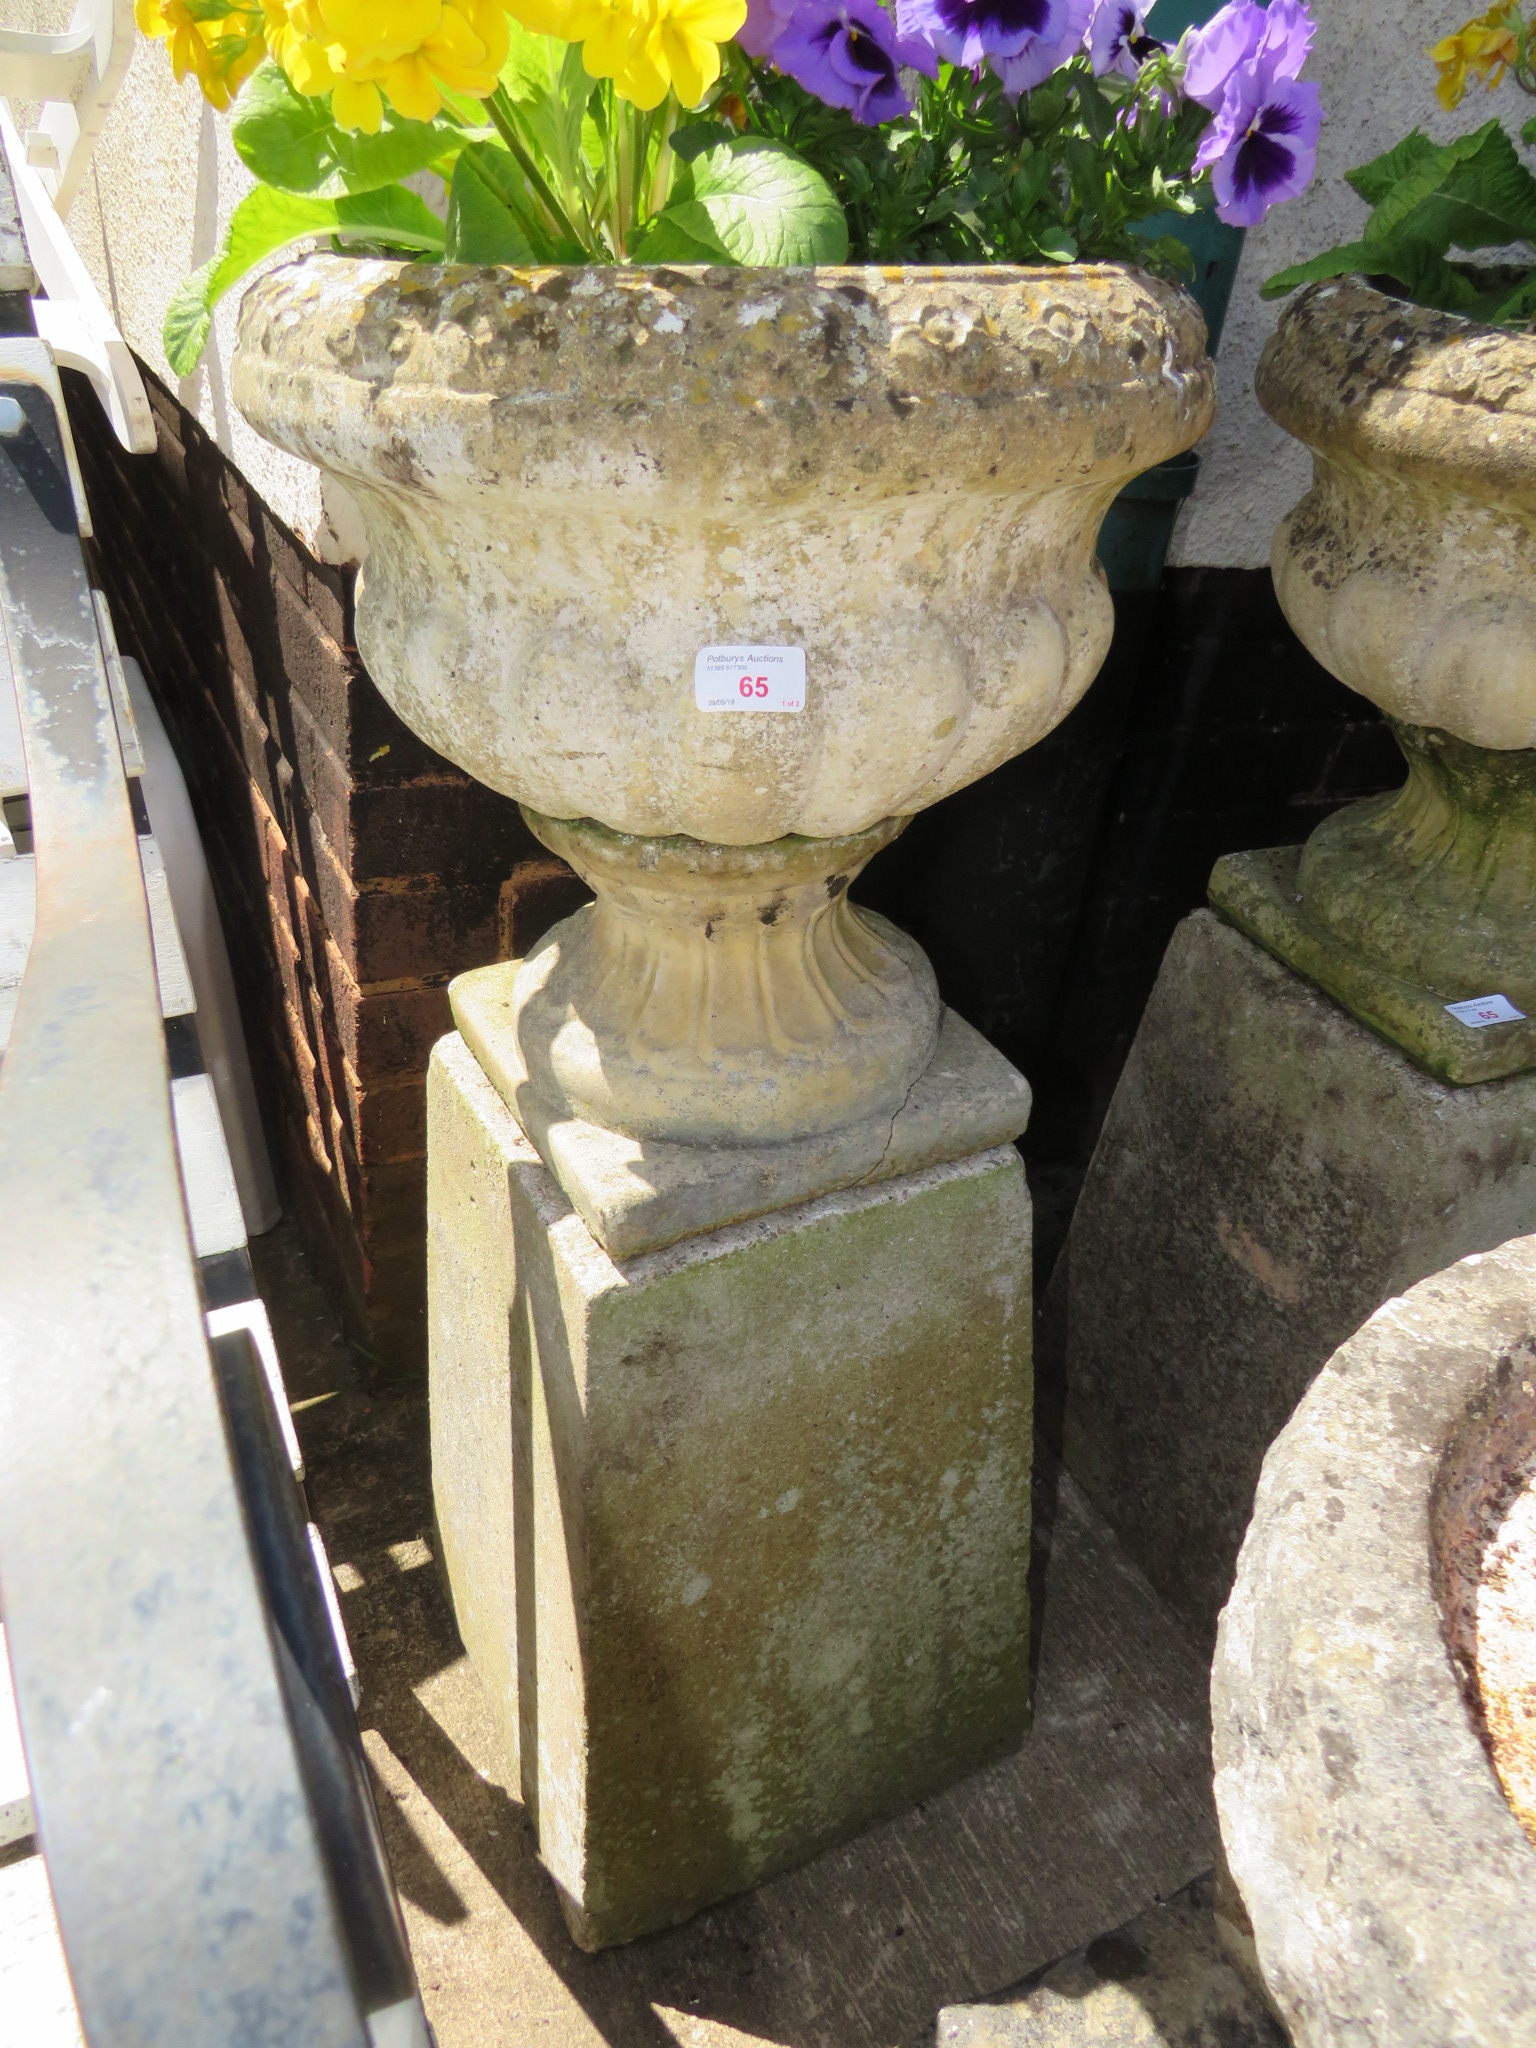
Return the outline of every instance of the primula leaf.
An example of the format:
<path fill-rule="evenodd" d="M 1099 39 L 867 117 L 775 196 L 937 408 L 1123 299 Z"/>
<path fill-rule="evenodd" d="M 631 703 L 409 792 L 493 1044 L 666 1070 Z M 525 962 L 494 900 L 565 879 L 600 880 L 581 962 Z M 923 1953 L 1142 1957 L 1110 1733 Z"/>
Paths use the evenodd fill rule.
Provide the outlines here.
<path fill-rule="evenodd" d="M 378 135 L 348 134 L 334 126 L 328 96 L 307 97 L 296 92 L 280 68 L 268 59 L 258 68 L 238 98 L 230 122 L 231 139 L 240 158 L 261 182 L 283 191 L 324 198 L 379 189 L 433 163 L 458 146 L 463 132 L 450 122 L 425 123 L 402 120 L 387 111 L 384 126 Z"/>
<path fill-rule="evenodd" d="M 1284 296 L 1304 285 L 1354 273 L 1368 272 L 1379 265 L 1382 252 L 1360 240 L 1339 245 L 1306 261 L 1286 268 L 1266 278 L 1261 287 L 1261 297 L 1271 299 Z"/>
<path fill-rule="evenodd" d="M 1451 243 L 1468 248 L 1500 246 L 1508 241 L 1536 239 L 1536 180 L 1519 157 L 1511 140 L 1501 126 L 1493 126 L 1482 148 L 1471 158 L 1457 165 L 1445 184 L 1445 196 L 1457 210 L 1445 225 Z"/>
<path fill-rule="evenodd" d="M 740 137 L 699 156 L 691 165 L 691 178 L 681 176 L 671 201 L 646 227 L 633 249 L 637 260 L 649 262 L 732 262 L 750 265 L 786 266 L 843 263 L 848 249 L 847 225 L 841 206 L 822 175 L 784 146 L 755 137 Z"/>
<path fill-rule="evenodd" d="M 674 198 L 663 212 L 653 217 L 637 238 L 634 250 L 635 260 L 648 264 L 729 264 L 735 261 L 729 249 L 719 237 L 709 214 L 698 201 Z"/>
<path fill-rule="evenodd" d="M 706 120 L 685 123 L 676 129 L 670 139 L 670 145 L 675 156 L 682 162 L 691 162 L 705 152 L 734 139 L 734 131 L 728 124 Z"/>
<path fill-rule="evenodd" d="M 363 240 L 408 253 L 442 254 L 444 227 L 415 193 L 397 185 L 334 199 L 309 198 L 258 185 L 234 210 L 219 253 L 184 280 L 172 297 L 165 317 L 163 340 L 168 362 L 177 376 L 190 375 L 201 354 L 210 330 L 214 308 L 224 294 L 267 256 L 288 244 L 326 233 Z"/>
<path fill-rule="evenodd" d="M 1402 295 L 1421 305 L 1453 312 L 1476 313 L 1479 305 L 1479 291 L 1463 270 L 1446 260 L 1443 254 L 1417 242 L 1401 241 L 1386 250 L 1371 244 L 1373 273 L 1391 278 L 1401 289 Z"/>
<path fill-rule="evenodd" d="M 1482 176 L 1475 181 L 1481 190 L 1494 191 L 1497 175 L 1492 159 L 1497 156 L 1500 140 L 1512 159 L 1513 150 L 1496 119 L 1472 134 L 1433 148 L 1402 174 L 1380 200 L 1366 226 L 1364 240 L 1384 245 L 1394 242 L 1419 207 L 1434 194 L 1441 193 L 1457 168 L 1489 151 L 1489 160 Z"/>
<path fill-rule="evenodd" d="M 446 247 L 450 260 L 468 262 L 537 262 L 580 263 L 588 259 L 578 244 L 554 236 L 530 188 L 526 173 L 510 152 L 495 144 L 470 144 L 463 150 L 456 164 L 450 196 Z"/>
<path fill-rule="evenodd" d="M 1426 157 L 1434 154 L 1436 146 L 1426 134 L 1416 128 L 1390 150 L 1366 164 L 1346 173 L 1347 181 L 1360 197 L 1373 207 L 1379 204 L 1402 178 L 1421 164 Z"/>
<path fill-rule="evenodd" d="M 558 83 L 567 45 L 555 37 L 536 33 L 526 28 L 514 17 L 509 15 L 507 23 L 509 34 L 508 56 L 500 74 L 500 82 L 514 102 L 535 101 L 548 96 Z"/>
<path fill-rule="evenodd" d="M 1348 174 L 1348 181 L 1376 210 L 1366 228 L 1366 239 L 1375 242 L 1417 241 L 1442 253 L 1454 246 L 1469 249 L 1495 247 L 1536 236 L 1536 184 L 1499 122 L 1491 121 L 1473 134 L 1441 147 L 1417 130 L 1384 155 Z"/>
<path fill-rule="evenodd" d="M 445 249 L 448 261 L 472 264 L 528 264 L 548 259 L 548 251 L 537 246 L 528 229 L 535 226 L 529 211 L 509 203 L 512 191 L 523 175 L 508 151 L 473 144 L 462 151 L 456 163 L 449 192 Z"/>
<path fill-rule="evenodd" d="M 1393 150 L 1348 175 L 1354 189 L 1375 204 L 1361 240 L 1343 245 L 1265 280 L 1262 295 L 1272 299 L 1306 283 L 1353 272 L 1389 278 L 1406 298 L 1425 306 L 1496 321 L 1529 321 L 1536 299 L 1524 284 L 1494 283 L 1468 266 L 1449 260 L 1451 249 L 1477 250 L 1536 240 L 1536 182 L 1496 119 L 1447 145 L 1435 145 L 1417 129 Z"/>
<path fill-rule="evenodd" d="M 1264 298 L 1278 298 L 1302 285 L 1351 274 L 1382 276 L 1395 281 L 1403 296 L 1423 305 L 1449 311 L 1476 312 L 1479 293 L 1464 273 L 1438 253 L 1419 243 L 1404 241 L 1391 245 L 1362 241 L 1342 245 L 1265 279 L 1260 292 Z"/>
<path fill-rule="evenodd" d="M 508 16 L 511 46 L 500 77 L 513 107 L 519 139 L 558 194 L 570 195 L 590 187 L 590 158 L 583 144 L 583 131 L 595 82 L 585 73 L 580 45 L 533 33 Z"/>

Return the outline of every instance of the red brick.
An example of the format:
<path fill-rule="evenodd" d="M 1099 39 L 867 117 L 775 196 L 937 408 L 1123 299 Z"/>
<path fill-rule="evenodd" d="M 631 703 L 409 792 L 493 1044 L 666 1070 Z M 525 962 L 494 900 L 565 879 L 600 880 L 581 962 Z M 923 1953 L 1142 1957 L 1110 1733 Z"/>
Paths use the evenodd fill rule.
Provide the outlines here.
<path fill-rule="evenodd" d="M 533 842 L 513 804 L 466 778 L 405 730 L 355 658 L 350 577 L 311 560 L 168 392 L 151 388 L 160 439 L 157 455 L 135 463 L 122 456 L 71 379 L 83 464 L 102 532 L 95 554 L 125 649 L 140 654 L 181 754 L 223 915 L 265 1109 L 271 1114 L 294 1204 L 350 1322 L 373 1355 L 397 1365 L 420 1359 L 424 1338 L 424 1075 L 432 1043 L 452 1026 L 446 983 L 461 968 L 525 949 L 586 896 L 581 884 Z"/>
<path fill-rule="evenodd" d="M 498 899 L 498 958 L 509 960 L 523 958 L 553 926 L 593 899 L 591 891 L 565 863 L 550 855 L 521 866 L 501 886 Z"/>

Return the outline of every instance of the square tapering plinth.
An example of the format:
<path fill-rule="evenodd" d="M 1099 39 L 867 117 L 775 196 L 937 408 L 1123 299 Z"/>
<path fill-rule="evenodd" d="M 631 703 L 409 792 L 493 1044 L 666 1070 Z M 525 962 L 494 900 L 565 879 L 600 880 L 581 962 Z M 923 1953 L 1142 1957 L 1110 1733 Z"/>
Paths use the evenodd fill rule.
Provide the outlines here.
<path fill-rule="evenodd" d="M 435 1048 L 429 1080 L 429 1273 L 433 1484 L 443 1555 L 460 1624 L 577 1940 L 595 1948 L 665 1926 L 808 1856 L 1019 1746 L 1027 1717 L 1030 1422 L 1030 1207 L 1021 1161 L 1011 1145 L 817 1199 L 617 1263 L 598 1244 L 457 1035 Z"/>

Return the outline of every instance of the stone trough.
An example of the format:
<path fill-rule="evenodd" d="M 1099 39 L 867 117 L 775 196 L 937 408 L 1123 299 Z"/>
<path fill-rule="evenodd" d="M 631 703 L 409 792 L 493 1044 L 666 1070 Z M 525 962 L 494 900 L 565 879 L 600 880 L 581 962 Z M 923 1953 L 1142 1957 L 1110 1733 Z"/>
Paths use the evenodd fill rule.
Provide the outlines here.
<path fill-rule="evenodd" d="M 1228 1861 L 1249 1914 L 1266 1989 L 1298 2048 L 1338 2044 L 1536 2043 L 1536 1334 L 1536 1236 L 1452 1266 L 1383 1307 L 1330 1361 L 1269 1453 L 1220 1635 L 1212 1683 L 1216 1799 Z"/>

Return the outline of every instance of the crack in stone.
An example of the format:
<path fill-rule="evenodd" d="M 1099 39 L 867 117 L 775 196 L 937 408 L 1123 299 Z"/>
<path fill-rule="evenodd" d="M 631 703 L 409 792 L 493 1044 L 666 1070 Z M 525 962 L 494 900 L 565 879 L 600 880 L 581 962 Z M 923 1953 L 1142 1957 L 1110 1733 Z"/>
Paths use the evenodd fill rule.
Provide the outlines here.
<path fill-rule="evenodd" d="M 902 1102 L 892 1116 L 888 1135 L 878 1159 L 870 1169 L 850 1184 L 854 1186 L 866 1186 L 878 1179 L 892 1146 L 897 1122 L 908 1106 L 917 1087 L 928 1070 L 926 1065 L 910 1085 L 905 1094 Z M 941 1034 L 947 1006 L 940 1005 L 939 1014 L 939 1029 Z M 935 1039 L 935 1052 L 938 1047 Z"/>

